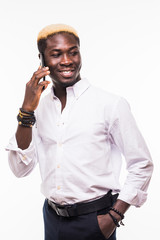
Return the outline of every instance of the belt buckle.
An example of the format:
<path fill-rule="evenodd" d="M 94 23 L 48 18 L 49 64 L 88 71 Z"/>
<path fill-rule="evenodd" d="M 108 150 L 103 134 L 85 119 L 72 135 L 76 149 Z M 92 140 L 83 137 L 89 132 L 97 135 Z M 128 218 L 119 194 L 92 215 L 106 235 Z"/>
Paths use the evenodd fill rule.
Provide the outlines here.
<path fill-rule="evenodd" d="M 67 210 L 71 207 L 70 206 L 58 207 L 60 206 L 55 206 L 55 210 L 57 214 L 57 215 L 65 217 L 70 217 L 69 211 Z"/>
<path fill-rule="evenodd" d="M 71 217 L 70 216 L 68 209 L 70 207 L 67 206 L 63 208 L 59 208 L 58 210 L 61 216 L 67 217 Z"/>
<path fill-rule="evenodd" d="M 60 216 L 59 209 L 55 204 L 54 209 L 56 213 L 56 214 Z"/>

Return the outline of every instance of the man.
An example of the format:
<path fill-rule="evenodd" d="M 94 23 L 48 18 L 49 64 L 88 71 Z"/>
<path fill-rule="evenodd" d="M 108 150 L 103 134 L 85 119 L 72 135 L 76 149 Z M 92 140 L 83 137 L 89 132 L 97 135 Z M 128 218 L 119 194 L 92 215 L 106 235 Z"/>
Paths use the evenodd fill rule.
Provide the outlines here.
<path fill-rule="evenodd" d="M 87 240 L 116 239 L 116 228 L 123 224 L 124 214 L 131 204 L 139 208 L 147 199 L 147 191 L 153 168 L 151 158 L 145 143 L 137 127 L 127 102 L 122 98 L 94 87 L 85 79 L 81 78 L 80 73 L 81 65 L 80 44 L 78 34 L 72 27 L 61 24 L 53 24 L 42 29 L 38 36 L 38 49 L 46 67 L 39 67 L 27 84 L 24 100 L 17 117 L 19 123 L 16 134 L 12 139 L 8 147 L 10 167 L 17 177 L 23 177 L 28 175 L 39 162 L 42 181 L 41 190 L 46 198 L 44 208 L 45 240 Z M 120 188 L 119 179 L 121 164 L 121 153 L 124 155 L 128 172 L 124 186 Z M 40 80 L 48 75 L 52 80 L 53 86 L 50 94 L 40 100 L 41 95 L 50 82 Z"/>

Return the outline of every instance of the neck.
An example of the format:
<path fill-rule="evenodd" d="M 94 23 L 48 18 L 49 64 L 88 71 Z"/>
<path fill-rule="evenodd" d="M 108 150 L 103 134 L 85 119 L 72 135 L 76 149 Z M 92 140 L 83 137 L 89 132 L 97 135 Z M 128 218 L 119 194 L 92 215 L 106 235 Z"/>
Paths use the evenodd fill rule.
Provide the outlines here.
<path fill-rule="evenodd" d="M 59 98 L 59 99 L 61 102 L 62 106 L 62 110 L 63 110 L 66 104 L 66 87 L 56 86 L 58 85 L 54 86 L 54 92 L 57 98 Z"/>

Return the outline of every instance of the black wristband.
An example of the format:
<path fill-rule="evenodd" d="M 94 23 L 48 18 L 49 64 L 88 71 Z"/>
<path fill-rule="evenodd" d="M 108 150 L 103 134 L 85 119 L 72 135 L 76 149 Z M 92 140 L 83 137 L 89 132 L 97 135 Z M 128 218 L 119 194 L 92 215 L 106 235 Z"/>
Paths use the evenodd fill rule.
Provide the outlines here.
<path fill-rule="evenodd" d="M 30 128 L 35 124 L 36 120 L 34 113 L 35 112 L 28 112 L 24 110 L 21 108 L 20 107 L 19 114 L 17 116 L 18 124 L 21 126 L 28 127 Z"/>
<path fill-rule="evenodd" d="M 121 220 L 124 219 L 124 215 L 119 211 L 116 209 L 112 207 L 109 209 L 111 210 L 118 214 L 121 218 Z"/>
<path fill-rule="evenodd" d="M 32 112 L 28 112 L 21 108 L 20 107 L 20 111 L 23 113 L 31 115 L 34 115 L 34 111 Z"/>
<path fill-rule="evenodd" d="M 31 125 L 27 124 L 25 124 L 21 122 L 18 122 L 19 125 L 25 127 L 32 128 L 34 126 L 30 124 Z"/>
<path fill-rule="evenodd" d="M 114 223 L 117 227 L 121 227 L 120 226 L 117 219 L 109 212 L 108 213 L 109 215 L 112 219 Z"/>

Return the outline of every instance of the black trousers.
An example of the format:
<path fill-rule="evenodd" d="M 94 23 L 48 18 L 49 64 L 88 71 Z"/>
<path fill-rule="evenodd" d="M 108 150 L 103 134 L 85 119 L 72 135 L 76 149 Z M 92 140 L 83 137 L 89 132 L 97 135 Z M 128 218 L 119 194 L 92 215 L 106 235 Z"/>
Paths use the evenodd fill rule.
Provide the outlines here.
<path fill-rule="evenodd" d="M 46 199 L 44 204 L 43 211 L 44 220 L 45 236 L 45 240 L 104 240 L 106 239 L 103 235 L 100 229 L 98 224 L 97 215 L 103 214 L 107 214 L 107 209 L 92 213 L 74 217 L 64 217 L 58 216 L 54 210 L 48 204 L 47 200 Z M 116 233 L 115 231 L 110 238 L 107 239 L 109 240 L 116 240 Z"/>

